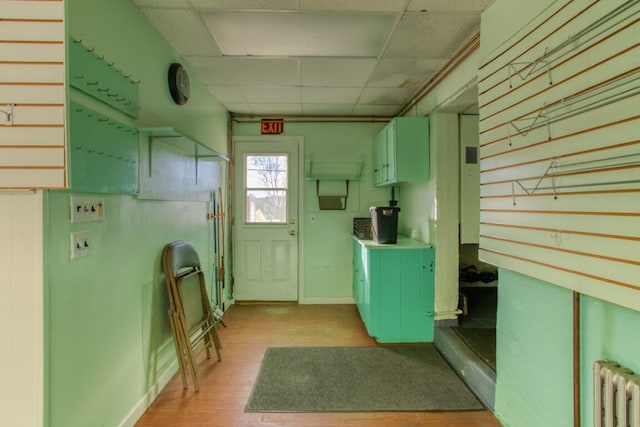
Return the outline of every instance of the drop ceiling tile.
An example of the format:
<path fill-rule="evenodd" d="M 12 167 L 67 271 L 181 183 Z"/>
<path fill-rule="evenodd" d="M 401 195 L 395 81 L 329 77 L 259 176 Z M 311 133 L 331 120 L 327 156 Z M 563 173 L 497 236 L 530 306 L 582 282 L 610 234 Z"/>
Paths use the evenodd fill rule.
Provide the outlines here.
<path fill-rule="evenodd" d="M 196 56 L 188 56 L 184 58 L 198 76 L 200 81 L 206 85 L 217 86 L 215 85 L 224 86 L 235 85 L 236 81 L 234 73 L 234 70 L 229 62 L 228 58 L 218 57 Z"/>
<path fill-rule="evenodd" d="M 403 12 L 407 0 L 299 0 L 299 6 L 301 10 L 320 10 L 343 11 L 355 11 L 378 12 Z"/>
<path fill-rule="evenodd" d="M 133 0 L 133 3 L 138 6 L 164 7 L 167 8 L 185 8 L 185 9 L 189 7 L 187 0 Z"/>
<path fill-rule="evenodd" d="M 393 15 L 367 13 L 311 12 L 213 11 L 202 14 L 202 18 L 223 54 L 228 56 L 287 57 L 363 57 L 374 58 L 378 56 L 385 43 L 393 24 Z"/>
<path fill-rule="evenodd" d="M 389 42 L 383 56 L 384 59 L 399 58 L 440 59 L 448 58 L 457 51 L 474 32 L 479 29 L 480 17 L 475 15 L 463 14 L 416 13 L 409 13 L 404 15 Z"/>
<path fill-rule="evenodd" d="M 294 58 L 275 59 L 271 58 L 243 58 L 227 57 L 225 58 L 229 63 L 232 71 L 238 84 L 242 85 L 261 86 L 292 86 L 299 85 L 300 81 L 299 72 L 299 60 Z"/>
<path fill-rule="evenodd" d="M 383 59 L 377 65 L 367 85 L 369 87 L 382 87 L 393 88 L 410 87 L 414 88 L 421 87 L 447 62 L 443 59 L 428 59 L 424 60 L 402 59 Z"/>
<path fill-rule="evenodd" d="M 263 115 L 297 115 L 302 113 L 301 104 L 274 103 L 270 103 L 260 104 L 251 103 L 250 106 L 251 109 L 254 114 Z"/>
<path fill-rule="evenodd" d="M 199 10 L 210 10 L 214 9 L 235 10 L 241 10 L 245 9 L 250 10 L 298 10 L 298 0 L 191 0 L 192 5 Z"/>
<path fill-rule="evenodd" d="M 143 13 L 152 26 L 163 36 L 178 54 L 182 56 L 189 55 L 203 55 L 220 56 L 221 54 L 210 34 L 195 12 L 190 10 L 153 8 L 149 7 L 140 8 Z"/>
<path fill-rule="evenodd" d="M 357 87 L 364 86 L 376 63 L 376 59 L 348 58 L 301 58 L 301 79 L 304 86 L 345 87 Z"/>
<path fill-rule="evenodd" d="M 225 102 L 227 103 L 223 103 L 223 104 L 228 111 L 233 113 L 240 114 L 251 114 L 252 112 L 251 108 L 250 108 L 249 104 L 245 103 L 241 103 Z"/>
<path fill-rule="evenodd" d="M 312 103 L 331 104 L 352 104 L 356 103 L 362 91 L 362 88 L 346 88 L 324 87 L 302 87 L 302 102 L 306 104 Z"/>
<path fill-rule="evenodd" d="M 365 88 L 363 91 L 358 104 L 381 105 L 404 105 L 417 90 L 414 88 Z"/>
<path fill-rule="evenodd" d="M 214 85 L 208 87 L 209 92 L 220 102 L 224 104 L 229 103 L 245 103 L 247 100 L 243 95 L 239 87 L 235 86 L 218 86 Z"/>
<path fill-rule="evenodd" d="M 407 11 L 419 11 L 426 10 L 431 12 L 436 11 L 456 11 L 474 13 L 478 13 L 486 8 L 494 2 L 494 0 L 410 0 L 409 4 L 407 7 Z"/>
<path fill-rule="evenodd" d="M 269 103 L 276 99 L 280 103 L 301 103 L 301 91 L 300 87 L 294 86 L 265 87 L 263 86 L 243 86 L 240 88 L 244 97 L 250 104 L 257 103 Z"/>
<path fill-rule="evenodd" d="M 372 116 L 394 116 L 402 109 L 402 105 L 359 105 L 354 106 L 353 115 Z"/>
<path fill-rule="evenodd" d="M 302 110 L 303 114 L 308 115 L 328 115 L 347 116 L 351 114 L 354 107 L 354 104 L 326 104 L 316 103 L 310 104 L 302 103 Z"/>

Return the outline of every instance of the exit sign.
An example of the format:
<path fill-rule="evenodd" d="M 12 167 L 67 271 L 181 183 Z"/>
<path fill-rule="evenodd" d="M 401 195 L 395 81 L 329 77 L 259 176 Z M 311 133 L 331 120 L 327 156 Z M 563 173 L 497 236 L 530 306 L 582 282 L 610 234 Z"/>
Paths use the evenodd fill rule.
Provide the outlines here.
<path fill-rule="evenodd" d="M 261 119 L 261 134 L 279 134 L 283 133 L 284 125 L 283 119 Z"/>

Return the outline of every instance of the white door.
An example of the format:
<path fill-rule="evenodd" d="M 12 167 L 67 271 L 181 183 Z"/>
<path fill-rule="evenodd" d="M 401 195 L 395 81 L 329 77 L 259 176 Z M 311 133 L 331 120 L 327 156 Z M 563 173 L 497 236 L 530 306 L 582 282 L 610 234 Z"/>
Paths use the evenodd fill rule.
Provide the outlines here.
<path fill-rule="evenodd" d="M 264 141 L 235 141 L 234 160 L 234 297 L 236 301 L 298 301 L 298 141 L 269 139 Z"/>

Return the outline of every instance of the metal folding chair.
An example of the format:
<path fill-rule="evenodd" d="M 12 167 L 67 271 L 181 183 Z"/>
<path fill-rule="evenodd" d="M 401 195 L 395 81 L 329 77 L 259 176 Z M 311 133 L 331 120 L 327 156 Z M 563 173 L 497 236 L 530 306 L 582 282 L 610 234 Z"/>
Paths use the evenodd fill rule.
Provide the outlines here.
<path fill-rule="evenodd" d="M 184 388 L 188 387 L 187 376 L 190 371 L 195 390 L 199 392 L 199 372 L 196 359 L 196 349 L 201 342 L 207 354 L 207 358 L 211 358 L 210 347 L 214 346 L 219 362 L 221 358 L 220 348 L 222 348 L 219 338 L 213 311 L 209 301 L 204 274 L 196 250 L 190 243 L 183 241 L 175 241 L 164 246 L 162 257 L 162 264 L 169 301 L 169 308 L 168 313 L 181 373 Z"/>

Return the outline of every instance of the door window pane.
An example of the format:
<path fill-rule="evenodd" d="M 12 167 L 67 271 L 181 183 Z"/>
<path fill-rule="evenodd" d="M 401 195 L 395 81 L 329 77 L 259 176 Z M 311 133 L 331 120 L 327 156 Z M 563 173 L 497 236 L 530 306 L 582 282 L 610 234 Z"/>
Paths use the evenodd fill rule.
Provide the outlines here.
<path fill-rule="evenodd" d="M 288 176 L 287 172 L 288 160 L 287 155 L 278 154 L 274 155 L 245 155 L 245 187 L 246 223 L 275 223 L 279 224 L 286 223 L 287 213 L 287 188 Z"/>

